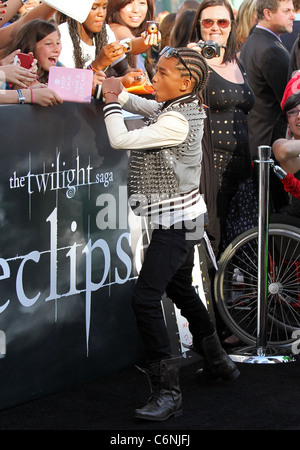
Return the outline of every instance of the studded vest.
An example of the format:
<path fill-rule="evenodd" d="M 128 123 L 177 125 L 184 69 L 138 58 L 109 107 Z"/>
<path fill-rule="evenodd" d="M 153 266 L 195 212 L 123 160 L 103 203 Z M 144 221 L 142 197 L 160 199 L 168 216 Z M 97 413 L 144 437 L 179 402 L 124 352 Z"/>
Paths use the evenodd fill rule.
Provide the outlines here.
<path fill-rule="evenodd" d="M 153 205 L 160 206 L 166 200 L 174 202 L 182 201 L 186 194 L 193 192 L 199 192 L 199 187 L 201 171 L 202 149 L 201 144 L 204 120 L 206 116 L 204 110 L 200 109 L 197 101 L 189 102 L 181 102 L 177 101 L 163 109 L 159 110 L 154 116 L 149 119 L 148 124 L 155 123 L 160 115 L 168 111 L 176 111 L 181 113 L 185 117 L 189 124 L 189 132 L 184 142 L 176 146 L 147 150 L 131 151 L 128 169 L 128 190 L 129 202 L 133 210 L 137 215 L 148 215 L 147 212 Z"/>

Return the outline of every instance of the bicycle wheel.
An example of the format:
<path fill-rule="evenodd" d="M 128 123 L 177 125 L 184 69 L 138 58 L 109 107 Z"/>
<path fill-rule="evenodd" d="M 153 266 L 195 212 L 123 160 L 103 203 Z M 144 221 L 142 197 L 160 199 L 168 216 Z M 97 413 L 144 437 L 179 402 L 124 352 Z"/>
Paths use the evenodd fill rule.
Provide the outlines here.
<path fill-rule="evenodd" d="M 258 228 L 253 228 L 240 235 L 226 248 L 219 261 L 214 284 L 216 303 L 221 316 L 231 331 L 245 343 L 251 345 L 256 344 L 257 332 L 257 323 L 258 247 Z M 300 329 L 300 293 L 299 289 L 300 275 L 300 229 L 286 224 L 270 224 L 268 239 L 268 290 L 266 312 L 267 345 L 280 346 L 289 345 L 295 340 L 292 336 L 293 331 Z"/>

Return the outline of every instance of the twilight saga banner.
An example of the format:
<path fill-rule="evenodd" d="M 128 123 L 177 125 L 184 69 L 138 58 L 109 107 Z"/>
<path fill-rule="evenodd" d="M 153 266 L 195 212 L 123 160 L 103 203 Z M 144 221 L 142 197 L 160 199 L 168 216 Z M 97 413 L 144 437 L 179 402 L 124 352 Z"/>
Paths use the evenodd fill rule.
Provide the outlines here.
<path fill-rule="evenodd" d="M 128 152 L 114 150 L 110 147 L 103 118 L 102 103 L 94 101 L 90 104 L 66 103 L 50 108 L 28 105 L 12 105 L 0 106 L 1 149 L 0 180 L 0 410 L 98 378 L 140 361 L 143 357 L 143 349 L 131 305 L 131 296 L 149 240 L 149 231 L 142 218 L 135 216 L 128 205 L 126 180 Z M 174 354 L 183 354 L 186 361 L 195 358 L 184 344 L 192 344 L 187 322 L 167 297 L 162 302 Z M 204 302 L 211 287 L 202 280 L 210 278 L 202 275 L 205 265 L 199 259 L 204 261 L 203 246 L 195 254 L 194 284 Z M 143 125 L 142 119 L 135 116 L 125 120 L 129 129 Z"/>
<path fill-rule="evenodd" d="M 0 356 L 0 409 L 5 407 L 97 377 L 137 361 L 141 353 L 141 345 L 130 304 L 132 292 L 143 254 L 143 239 L 138 218 L 131 216 L 128 206 L 126 182 L 127 152 L 112 150 L 109 144 L 103 119 L 102 104 L 96 101 L 89 105 L 69 103 L 50 108 L 27 105 L 0 106 L 1 121 L 0 208 L 0 324 L 2 347 L 5 338 L 5 354 Z"/>

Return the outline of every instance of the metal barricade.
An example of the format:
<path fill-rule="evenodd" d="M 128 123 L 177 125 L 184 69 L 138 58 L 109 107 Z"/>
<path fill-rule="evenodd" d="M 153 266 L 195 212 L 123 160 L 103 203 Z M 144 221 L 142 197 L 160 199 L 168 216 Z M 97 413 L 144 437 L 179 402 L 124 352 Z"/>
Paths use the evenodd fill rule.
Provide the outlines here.
<path fill-rule="evenodd" d="M 235 362 L 254 363 L 275 363 L 295 361 L 294 357 L 290 350 L 284 349 L 280 347 L 276 348 L 269 348 L 267 344 L 267 309 L 268 287 L 268 244 L 269 222 L 269 205 L 270 183 L 270 167 L 275 164 L 271 157 L 271 146 L 260 146 L 258 149 L 258 159 L 255 163 L 259 164 L 259 196 L 258 219 L 258 284 L 257 288 L 258 294 L 257 299 L 258 305 L 257 312 L 257 339 L 255 348 L 250 347 L 240 348 L 234 354 L 230 355 Z"/>

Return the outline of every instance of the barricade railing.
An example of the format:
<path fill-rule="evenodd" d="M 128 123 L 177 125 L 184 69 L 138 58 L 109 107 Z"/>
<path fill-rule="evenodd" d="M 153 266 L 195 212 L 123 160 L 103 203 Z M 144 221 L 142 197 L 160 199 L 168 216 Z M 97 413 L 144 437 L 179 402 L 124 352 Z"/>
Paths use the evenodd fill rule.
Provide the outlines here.
<path fill-rule="evenodd" d="M 270 348 L 267 343 L 267 311 L 268 289 L 268 245 L 269 223 L 269 206 L 270 184 L 270 166 L 274 166 L 274 162 L 271 158 L 271 146 L 258 146 L 258 160 L 254 161 L 259 165 L 259 174 L 258 217 L 258 263 L 257 306 L 257 334 L 256 347 L 246 347 L 237 349 L 236 353 L 230 355 L 233 360 L 237 362 L 252 363 L 275 363 L 296 361 L 290 348 L 284 348 L 279 346 Z"/>

